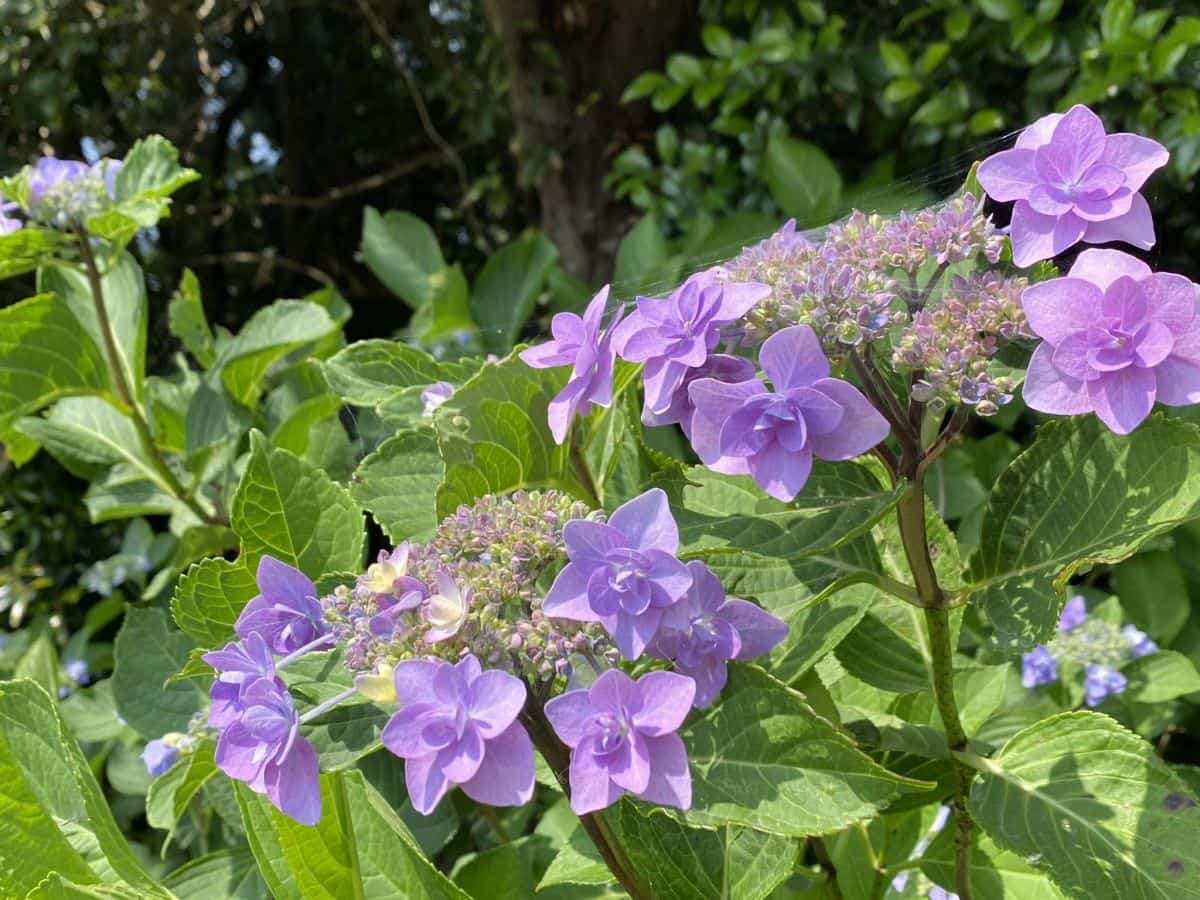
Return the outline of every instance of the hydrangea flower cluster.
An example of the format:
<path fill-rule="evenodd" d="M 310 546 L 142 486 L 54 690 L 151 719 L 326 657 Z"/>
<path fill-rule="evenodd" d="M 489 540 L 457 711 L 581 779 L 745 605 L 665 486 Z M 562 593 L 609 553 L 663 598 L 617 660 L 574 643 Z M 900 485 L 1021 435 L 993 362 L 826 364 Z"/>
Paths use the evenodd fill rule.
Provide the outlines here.
<path fill-rule="evenodd" d="M 1097 707 L 1109 696 L 1121 693 L 1127 688 L 1127 679 L 1118 669 L 1124 662 L 1154 653 L 1159 648 L 1147 635 L 1132 625 L 1119 628 L 1101 619 L 1088 616 L 1085 597 L 1076 594 L 1065 605 L 1058 626 L 1058 634 L 1047 645 L 1040 645 L 1022 657 L 1022 685 L 1028 689 L 1056 682 L 1060 677 L 1059 662 L 1068 661 L 1084 669 L 1084 701 L 1090 707 Z"/>
<path fill-rule="evenodd" d="M 993 374 L 991 363 L 1002 341 L 1033 338 L 1019 300 L 1028 283 L 1024 278 L 1006 278 L 995 271 L 953 277 L 937 304 L 917 311 L 897 342 L 893 354 L 893 365 L 900 371 L 921 372 L 912 387 L 914 398 L 935 408 L 963 404 L 973 407 L 980 416 L 992 415 L 1011 400 L 1015 384 L 1011 377 Z"/>
<path fill-rule="evenodd" d="M 569 779 L 573 806 L 581 813 L 601 809 L 627 792 L 645 800 L 688 808 L 691 797 L 690 772 L 679 730 L 690 708 L 711 705 L 724 684 L 729 660 L 749 660 L 774 648 L 788 633 L 784 623 L 747 601 L 727 597 L 717 577 L 701 563 L 678 560 L 679 533 L 663 491 L 655 489 L 634 498 L 607 517 L 555 491 L 483 497 L 444 520 L 430 540 L 385 551 L 354 583 L 317 600 L 303 574 L 267 563 L 259 582 L 264 594 L 247 606 L 237 626 L 242 640 L 204 658 L 218 670 L 209 722 L 222 731 L 216 759 L 225 771 L 257 788 L 294 817 L 320 815 L 310 802 L 316 783 L 316 760 L 297 727 L 346 695 L 297 717 L 276 671 L 302 652 L 339 644 L 360 696 L 397 707 L 380 736 L 385 747 L 404 760 L 409 796 L 418 812 L 430 813 L 453 786 L 481 803 L 520 806 L 533 792 L 533 748 L 528 723 L 542 721 L 570 751 Z M 645 655 L 674 664 L 677 672 L 655 671 L 634 682 L 615 665 Z M 271 651 L 282 640 L 290 646 L 312 638 L 277 662 Z M 278 794 L 276 784 L 310 795 L 307 805 Z M 544 597 L 537 585 L 564 560 Z M 320 623 L 313 624 L 313 602 L 321 607 Z M 576 687 L 594 676 L 591 688 Z"/>
<path fill-rule="evenodd" d="M 982 213 L 979 200 L 967 192 L 939 206 L 889 219 L 854 211 L 847 219 L 828 228 L 823 241 L 814 243 L 795 231 L 794 221 L 761 243 L 745 250 L 720 270 L 726 281 L 757 281 L 769 285 L 772 294 L 748 314 L 742 327 L 743 342 L 758 344 L 777 331 L 794 324 L 808 324 L 818 333 L 827 352 L 841 355 L 850 348 L 885 338 L 891 329 L 908 321 L 908 304 L 917 300 L 909 285 L 929 259 L 946 266 L 981 256 L 991 263 L 998 261 L 1004 239 Z"/>
<path fill-rule="evenodd" d="M 0 206 L 0 234 L 11 233 L 23 227 L 23 223 L 8 213 L 23 211 L 32 221 L 62 229 L 75 228 L 90 217 L 102 211 L 115 200 L 117 174 L 122 166 L 118 160 L 103 159 L 93 164 L 47 156 L 40 159 L 22 173 L 27 189 L 27 205 L 23 208 L 16 202 Z"/>

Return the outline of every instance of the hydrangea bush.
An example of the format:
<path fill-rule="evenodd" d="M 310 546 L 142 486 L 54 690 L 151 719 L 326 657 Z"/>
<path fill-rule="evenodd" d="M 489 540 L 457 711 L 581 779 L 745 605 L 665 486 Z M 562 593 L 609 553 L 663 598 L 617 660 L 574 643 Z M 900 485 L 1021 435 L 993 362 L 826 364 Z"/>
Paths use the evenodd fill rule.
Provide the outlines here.
<path fill-rule="evenodd" d="M 1037 120 L 942 204 L 889 217 L 856 212 L 815 235 L 791 224 L 661 296 L 624 299 L 606 286 L 580 311 L 554 314 L 548 339 L 485 359 L 436 357 L 401 341 L 343 342 L 344 306 L 332 292 L 278 305 L 236 335 L 210 330 L 192 280 L 171 303 L 171 328 L 189 353 L 167 377 L 145 373 L 145 287 L 127 244 L 169 211 L 170 195 L 194 177 L 160 138 L 139 142 L 122 162 L 43 160 L 4 181 L 0 275 L 36 274 L 39 294 L 0 312 L 0 437 L 18 461 L 43 448 L 93 482 L 88 504 L 96 518 L 167 515 L 175 552 L 144 605 L 126 610 L 109 697 L 142 752 L 150 823 L 178 835 L 196 806 L 214 811 L 223 824 L 189 832 L 220 844 L 163 880 L 127 846 L 72 735 L 97 692 L 55 701 L 34 678 L 0 683 L 2 797 L 23 824 L 0 854 L 6 896 L 193 896 L 202 878 L 235 871 L 273 897 L 629 896 L 634 898 L 945 897 L 1195 897 L 1200 868 L 1197 769 L 1168 765 L 1143 737 L 1164 733 L 1171 705 L 1200 690 L 1195 664 L 1138 626 L 1095 578 L 1200 514 L 1200 431 L 1172 411 L 1200 403 L 1198 286 L 1132 255 L 1155 244 L 1145 185 L 1168 155 L 1152 138 L 1107 132 L 1088 108 Z M 949 528 L 938 493 L 964 433 L 1017 401 L 1047 415 L 1029 449 L 998 464 L 971 528 Z M 448 867 L 448 844 L 485 834 L 493 846 Z M 365 511 L 387 543 L 366 563 Z M 336 417 L 344 406 L 357 411 L 353 437 Z"/>

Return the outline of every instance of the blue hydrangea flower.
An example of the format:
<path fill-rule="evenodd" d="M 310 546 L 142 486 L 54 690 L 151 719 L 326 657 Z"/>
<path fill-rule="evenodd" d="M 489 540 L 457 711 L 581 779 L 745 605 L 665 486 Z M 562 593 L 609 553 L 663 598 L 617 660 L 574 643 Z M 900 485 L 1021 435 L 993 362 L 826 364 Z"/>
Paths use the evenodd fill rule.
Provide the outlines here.
<path fill-rule="evenodd" d="M 1095 707 L 1101 704 L 1107 697 L 1121 693 L 1127 688 L 1127 679 L 1122 673 L 1108 666 L 1096 664 L 1088 664 L 1085 670 L 1085 702 L 1090 707 Z"/>
<path fill-rule="evenodd" d="M 1023 655 L 1022 660 L 1022 683 L 1024 687 L 1031 688 L 1055 682 L 1058 678 L 1058 667 L 1057 660 L 1044 645 L 1040 645 L 1032 651 Z"/>

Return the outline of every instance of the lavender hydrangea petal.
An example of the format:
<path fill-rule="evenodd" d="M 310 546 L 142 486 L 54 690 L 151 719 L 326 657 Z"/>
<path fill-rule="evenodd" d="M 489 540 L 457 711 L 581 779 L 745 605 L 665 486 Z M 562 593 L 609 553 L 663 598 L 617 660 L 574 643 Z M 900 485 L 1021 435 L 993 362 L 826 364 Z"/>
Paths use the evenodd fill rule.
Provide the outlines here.
<path fill-rule="evenodd" d="M 569 691 L 547 701 L 544 708 L 545 714 L 559 738 L 570 748 L 578 746 L 585 736 L 587 727 L 593 712 L 589 689 L 579 689 Z"/>
<path fill-rule="evenodd" d="M 450 782 L 458 784 L 470 779 L 475 775 L 484 757 L 485 743 L 477 728 L 472 724 L 465 727 L 459 738 L 437 752 L 434 764 Z"/>
<path fill-rule="evenodd" d="M 402 706 L 389 720 L 381 731 L 380 738 L 385 747 L 395 755 L 405 758 L 431 755 L 443 749 L 454 736 L 454 722 L 443 711 L 443 706 L 431 703 L 415 703 Z"/>
<path fill-rule="evenodd" d="M 1029 407 L 1038 411 L 1060 415 L 1073 415 L 1092 411 L 1092 402 L 1087 389 L 1087 383 L 1064 374 L 1054 365 L 1053 358 L 1055 349 L 1049 342 L 1037 345 L 1029 363 L 1022 391 L 1023 398 Z"/>
<path fill-rule="evenodd" d="M 1184 276 L 1166 272 L 1152 274 L 1138 282 L 1148 305 L 1148 317 L 1167 326 L 1176 335 L 1181 335 L 1190 329 L 1197 318 L 1197 301 L 1200 290 L 1196 284 Z"/>
<path fill-rule="evenodd" d="M 1107 136 L 1100 161 L 1119 169 L 1125 174 L 1125 186 L 1134 192 L 1139 191 L 1149 177 L 1158 169 L 1166 165 L 1169 159 L 1169 153 L 1163 145 L 1151 139 L 1131 133 L 1115 133 Z"/>
<path fill-rule="evenodd" d="M 170 769 L 178 759 L 179 751 L 177 747 L 160 739 L 155 739 L 147 743 L 141 755 L 142 760 L 148 773 L 151 777 L 158 777 Z"/>
<path fill-rule="evenodd" d="M 1085 703 L 1090 707 L 1099 706 L 1107 697 L 1121 693 L 1127 688 L 1127 679 L 1122 673 L 1110 667 L 1098 664 L 1088 664 L 1085 669 Z"/>
<path fill-rule="evenodd" d="M 1089 243 L 1103 243 L 1119 241 L 1144 250 L 1150 249 L 1157 242 L 1153 219 L 1148 203 L 1141 194 L 1133 194 L 1129 211 L 1119 217 L 1102 221 L 1088 222 L 1082 238 Z"/>
<path fill-rule="evenodd" d="M 1183 356 L 1178 353 L 1180 341 L 1176 341 L 1176 352 L 1161 363 L 1155 368 L 1156 384 L 1156 401 L 1169 406 L 1186 406 L 1200 403 L 1200 356 Z M 1200 328 L 1197 328 L 1197 338 L 1200 343 Z"/>
<path fill-rule="evenodd" d="M 626 535 L 610 522 L 606 524 L 582 519 L 575 519 L 565 524 L 563 531 L 563 539 L 570 557 L 573 561 L 589 566 L 602 564 L 610 551 L 625 546 Z"/>
<path fill-rule="evenodd" d="M 1157 652 L 1160 647 L 1144 632 L 1131 624 L 1123 627 L 1121 632 L 1129 647 L 1130 655 L 1134 658 L 1139 658 Z"/>
<path fill-rule="evenodd" d="M 286 755 L 268 764 L 264 770 L 266 795 L 279 810 L 301 824 L 311 826 L 319 823 L 322 813 L 322 800 L 320 788 L 318 757 L 312 745 L 305 738 L 297 737 Z"/>
<path fill-rule="evenodd" d="M 998 202 L 1008 202 L 1027 199 L 1031 190 L 1040 183 L 1040 179 L 1034 168 L 1034 151 L 1030 149 L 1013 149 L 993 154 L 981 162 L 977 171 L 977 177 L 985 192 Z"/>
<path fill-rule="evenodd" d="M 478 802 L 496 806 L 522 806 L 532 799 L 534 789 L 535 769 L 533 746 L 526 730 L 518 722 L 513 722 L 504 731 L 487 741 L 486 753 L 473 777 L 461 784 L 462 791 Z"/>
<path fill-rule="evenodd" d="M 655 737 L 678 730 L 691 708 L 696 694 L 696 687 L 692 678 L 672 672 L 658 671 L 648 673 L 638 680 L 637 689 L 641 696 L 640 708 L 633 712 L 632 720 L 639 732 L 650 737 Z"/>
<path fill-rule="evenodd" d="M 706 656 L 699 659 L 695 665 L 684 665 L 678 662 L 676 664 L 678 671 L 692 679 L 695 683 L 694 706 L 698 709 L 704 709 L 710 706 L 724 688 L 728 677 L 728 668 L 726 660 L 711 656 Z"/>
<path fill-rule="evenodd" d="M 808 448 L 798 453 L 791 453 L 778 444 L 774 444 L 762 452 L 748 459 L 748 465 L 751 475 L 760 488 L 771 497 L 784 502 L 791 502 L 806 483 L 812 468 L 812 450 Z"/>
<path fill-rule="evenodd" d="M 1044 645 L 1040 645 L 1032 651 L 1022 656 L 1022 685 L 1026 688 L 1032 688 L 1055 682 L 1058 678 L 1058 662 Z"/>
<path fill-rule="evenodd" d="M 1056 217 L 1039 214 L 1025 201 L 1021 200 L 1015 203 L 1010 229 L 1013 248 L 1013 261 L 1017 266 L 1026 267 L 1041 260 L 1051 258 L 1063 252 L 1081 239 L 1088 227 L 1088 223 L 1071 213 Z"/>
<path fill-rule="evenodd" d="M 1130 367 L 1120 371 L 1108 373 L 1101 378 L 1087 383 L 1088 395 L 1097 416 L 1116 434 L 1129 434 L 1149 415 L 1155 401 L 1157 381 L 1155 374 L 1150 370 Z"/>
<path fill-rule="evenodd" d="M 1069 109 L 1054 127 L 1050 141 L 1051 145 L 1064 147 L 1070 150 L 1072 158 L 1072 167 L 1069 174 L 1079 174 L 1100 159 L 1105 147 L 1106 136 L 1103 122 L 1092 110 L 1081 104 L 1076 104 Z"/>
<path fill-rule="evenodd" d="M 654 637 L 662 618 L 662 609 L 652 607 L 638 615 L 630 615 L 622 612 L 613 617 L 602 620 L 617 647 L 626 659 L 635 660 L 641 656 L 647 645 Z"/>
<path fill-rule="evenodd" d="M 755 604 L 748 601 L 734 598 L 726 601 L 718 612 L 717 617 L 733 626 L 737 632 L 739 640 L 739 646 L 734 657 L 741 661 L 748 661 L 763 655 L 771 650 L 785 639 L 788 633 L 789 627 L 786 623 Z"/>
<path fill-rule="evenodd" d="M 1139 282 L 1151 275 L 1152 271 L 1146 263 L 1122 251 L 1112 249 L 1088 248 L 1079 254 L 1068 273 L 1067 277 L 1088 282 L 1099 288 L 1101 292 L 1105 291 L 1113 281 L 1123 276 L 1128 276 Z"/>
<path fill-rule="evenodd" d="M 1058 627 L 1059 631 L 1064 633 L 1069 632 L 1077 628 L 1087 620 L 1087 612 L 1086 599 L 1081 595 L 1075 595 L 1067 601 L 1060 616 Z"/>
<path fill-rule="evenodd" d="M 854 458 L 866 452 L 887 438 L 890 428 L 888 422 L 856 387 L 839 379 L 826 378 L 818 381 L 812 386 L 840 405 L 843 411 L 839 424 L 834 430 L 824 433 L 810 431 L 808 444 L 814 454 L 821 459 L 836 461 Z"/>
<path fill-rule="evenodd" d="M 678 734 L 667 734 L 659 737 L 648 738 L 646 742 L 650 761 L 650 776 L 646 789 L 636 795 L 644 801 L 686 810 L 690 809 L 692 801 L 692 783 L 685 745 Z"/>
<path fill-rule="evenodd" d="M 405 759 L 405 777 L 407 792 L 415 810 L 423 815 L 431 814 L 452 785 L 437 765 L 435 756 Z"/>
<path fill-rule="evenodd" d="M 656 550 L 671 554 L 677 553 L 679 543 L 678 529 L 670 509 L 666 493 L 656 487 L 624 503 L 609 517 L 608 525 L 627 539 L 626 546 L 641 550 Z"/>
<path fill-rule="evenodd" d="M 569 619 L 574 621 L 589 622 L 598 620 L 589 599 L 588 585 L 592 571 L 577 563 L 571 562 L 557 576 L 545 598 L 543 609 L 547 616 Z"/>
<path fill-rule="evenodd" d="M 830 376 L 829 364 L 816 333 L 808 325 L 796 325 L 779 331 L 765 341 L 760 351 L 759 362 L 775 390 L 781 392 L 810 385 L 817 380 Z"/>
<path fill-rule="evenodd" d="M 1056 345 L 1073 334 L 1088 329 L 1096 321 L 1105 296 L 1096 285 L 1088 281 L 1073 276 L 1053 279 L 1030 286 L 1021 294 L 1021 303 L 1032 329 L 1036 335 Z"/>
<path fill-rule="evenodd" d="M 320 616 L 320 608 L 316 601 L 317 592 L 312 580 L 294 567 L 288 565 L 266 554 L 260 560 L 256 573 L 256 582 L 261 593 L 267 596 L 276 596 L 286 598 L 299 609 L 316 616 Z"/>
<path fill-rule="evenodd" d="M 606 768 L 602 767 L 589 751 L 580 748 L 571 754 L 569 773 L 571 792 L 570 804 L 573 811 L 580 815 L 606 808 L 616 802 L 624 792 L 610 779 Z"/>
<path fill-rule="evenodd" d="M 403 707 L 412 704 L 428 702 L 433 694 L 433 686 L 439 667 L 437 663 L 427 660 L 406 660 L 395 664 L 393 676 L 397 702 Z"/>
<path fill-rule="evenodd" d="M 507 730 L 516 719 L 524 705 L 527 691 L 523 682 L 508 673 L 497 670 L 486 670 L 472 682 L 469 688 L 468 713 L 483 738 L 490 740 Z"/>

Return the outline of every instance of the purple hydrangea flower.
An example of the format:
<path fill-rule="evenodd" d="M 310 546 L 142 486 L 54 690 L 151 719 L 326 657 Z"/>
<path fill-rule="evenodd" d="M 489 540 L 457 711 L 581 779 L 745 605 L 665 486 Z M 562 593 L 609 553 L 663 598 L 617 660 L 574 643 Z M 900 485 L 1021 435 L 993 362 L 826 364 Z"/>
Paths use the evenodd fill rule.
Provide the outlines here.
<path fill-rule="evenodd" d="M 228 776 L 244 782 L 257 793 L 265 794 L 275 807 L 301 824 L 314 825 L 320 820 L 322 806 L 317 755 L 310 742 L 299 734 L 299 720 L 290 695 L 277 679 L 261 678 L 246 685 L 240 696 L 241 710 L 236 720 L 221 732 L 215 754 L 216 765 Z"/>
<path fill-rule="evenodd" d="M 1063 633 L 1070 632 L 1084 623 L 1087 619 L 1086 599 L 1081 595 L 1075 595 L 1065 603 L 1058 625 L 1059 631 Z"/>
<path fill-rule="evenodd" d="M 619 310 L 607 329 L 602 329 L 601 322 L 609 294 L 609 287 L 605 286 L 590 302 L 582 318 L 572 313 L 558 313 L 550 323 L 554 340 L 523 350 L 519 355 L 523 362 L 534 368 L 548 368 L 573 365 L 572 374 L 565 387 L 550 403 L 548 413 L 549 426 L 555 441 L 562 445 L 573 418 L 580 412 L 586 413 L 593 406 L 608 407 L 611 402 L 615 354 L 612 348 L 612 337 L 622 315 Z"/>
<path fill-rule="evenodd" d="M 1146 264 L 1120 251 L 1090 249 L 1080 254 L 1067 276 L 1034 284 L 1023 292 L 1022 301 L 1031 329 L 1044 340 L 1033 352 L 1022 394 L 1030 407 L 1043 412 L 1066 415 L 1094 412 L 1113 432 L 1127 435 L 1149 414 L 1156 400 L 1172 407 L 1200 403 L 1200 321 L 1197 317 L 1197 286 L 1182 275 L 1152 272 Z"/>
<path fill-rule="evenodd" d="M 558 575 L 545 599 L 543 610 L 546 616 L 585 622 L 601 622 L 627 660 L 638 658 L 656 634 L 666 612 L 684 597 L 693 579 L 687 568 L 676 557 L 680 537 L 664 491 L 653 489 L 625 503 L 613 513 L 606 524 L 582 519 L 572 520 L 564 526 L 563 537 L 570 562 Z"/>
<path fill-rule="evenodd" d="M 443 381 L 439 381 L 424 389 L 419 396 L 423 404 L 422 415 L 430 418 L 436 409 L 443 405 L 454 393 L 455 387 L 450 383 Z"/>
<path fill-rule="evenodd" d="M 692 678 L 696 684 L 694 704 L 698 708 L 708 707 L 726 684 L 728 660 L 747 661 L 768 652 L 787 636 L 788 625 L 749 601 L 727 597 L 718 577 L 700 561 L 690 561 L 687 567 L 692 576 L 692 584 L 685 597 L 665 620 L 659 633 L 648 649 L 649 655 L 673 660 L 678 671 Z"/>
<path fill-rule="evenodd" d="M 665 424 L 663 417 L 669 417 L 678 392 L 686 389 L 685 380 L 689 370 L 702 366 L 720 341 L 722 328 L 735 322 L 771 293 L 768 285 L 757 283 L 720 283 L 716 272 L 708 270 L 692 275 L 666 299 L 638 297 L 637 310 L 614 330 L 613 342 L 621 358 L 644 364 L 645 395 L 643 421 L 649 424 Z"/>
<path fill-rule="evenodd" d="M 860 391 L 846 381 L 829 377 L 830 368 L 815 332 L 805 324 L 784 329 L 769 337 L 760 350 L 760 362 L 775 390 L 768 390 L 757 378 L 732 384 L 706 378 L 693 382 L 689 389 L 696 410 L 692 420 L 691 444 L 703 462 L 716 471 L 728 474 L 750 474 L 769 496 L 790 502 L 808 480 L 814 456 L 825 460 L 844 460 L 860 455 L 886 438 L 890 426 Z"/>
<path fill-rule="evenodd" d="M 244 638 L 253 633 L 261 634 L 275 653 L 283 655 L 303 647 L 327 632 L 314 583 L 300 571 L 270 556 L 264 556 L 260 561 L 255 577 L 260 593 L 252 599 L 242 611 L 235 625 L 236 634 Z"/>
<path fill-rule="evenodd" d="M 1122 673 L 1108 666 L 1097 664 L 1088 664 L 1085 669 L 1085 678 L 1084 687 L 1086 704 L 1090 707 L 1095 707 L 1099 705 L 1109 696 L 1122 693 L 1127 688 L 1127 679 Z"/>
<path fill-rule="evenodd" d="M 1058 662 L 1045 645 L 1039 645 L 1032 651 L 1022 655 L 1022 685 L 1028 689 L 1055 682 L 1058 678 Z"/>
<path fill-rule="evenodd" d="M 202 659 L 216 670 L 217 674 L 210 689 L 211 702 L 208 723 L 212 728 L 223 729 L 237 720 L 241 712 L 240 698 L 243 687 L 264 678 L 275 679 L 274 659 L 269 646 L 260 634 L 251 631 L 239 642 L 229 642 L 224 648 L 204 654 Z"/>
<path fill-rule="evenodd" d="M 144 764 L 149 775 L 155 777 L 162 775 L 172 767 L 179 757 L 179 749 L 175 744 L 161 738 L 152 740 L 147 743 L 141 755 Z"/>
<path fill-rule="evenodd" d="M 39 159 L 31 168 L 28 182 L 31 206 L 37 206 L 47 194 L 60 186 L 82 182 L 92 175 L 93 170 L 87 163 L 73 160 L 62 160 L 50 155 Z"/>
<path fill-rule="evenodd" d="M 482 671 L 477 657 L 468 654 L 455 665 L 441 660 L 407 660 L 395 665 L 394 682 L 400 708 L 383 729 L 381 739 L 389 751 L 406 760 L 405 773 L 409 796 L 416 811 L 429 815 L 448 790 L 456 784 L 473 800 L 495 806 L 518 806 L 531 800 L 534 783 L 533 746 L 524 727 L 516 720 L 526 700 L 526 685 L 513 675 L 499 670 Z"/>
<path fill-rule="evenodd" d="M 948 891 L 935 884 L 929 888 L 927 896 L 929 900 L 959 900 L 959 896 L 955 893 Z"/>
<path fill-rule="evenodd" d="M 571 749 L 570 771 L 571 807 L 579 815 L 608 807 L 627 792 L 645 801 L 687 810 L 691 806 L 692 786 L 685 746 L 676 731 L 681 726 L 694 700 L 695 684 L 692 679 L 675 673 L 659 671 L 648 673 L 636 681 L 616 669 L 605 671 L 589 689 L 570 691 L 548 701 L 544 712 L 560 739 Z"/>
<path fill-rule="evenodd" d="M 1001 202 L 1014 201 L 1011 229 L 1014 262 L 1021 267 L 1058 255 L 1080 240 L 1090 243 L 1122 241 L 1145 250 L 1154 245 L 1155 237 L 1149 206 L 1139 191 L 1152 172 L 1168 163 L 1169 153 L 1160 143 L 1131 133 L 1106 134 L 1100 118 L 1084 105 L 1075 105 L 1065 114 L 1052 114 L 1036 121 L 1022 132 L 1014 148 L 984 159 L 978 170 L 978 180 L 990 197 Z"/>
<path fill-rule="evenodd" d="M 1129 646 L 1130 655 L 1134 658 L 1138 658 L 1149 655 L 1158 651 L 1159 647 L 1149 636 L 1134 625 L 1130 624 L 1123 627 L 1121 634 Z"/>
<path fill-rule="evenodd" d="M 642 420 L 645 425 L 657 426 L 678 423 L 690 439 L 692 420 L 695 410 L 689 391 L 690 384 L 702 378 L 709 378 L 728 383 L 738 382 L 753 378 L 756 370 L 752 362 L 740 357 L 724 354 L 713 354 L 701 366 L 687 369 L 667 408 L 658 414 L 643 410 Z"/>

